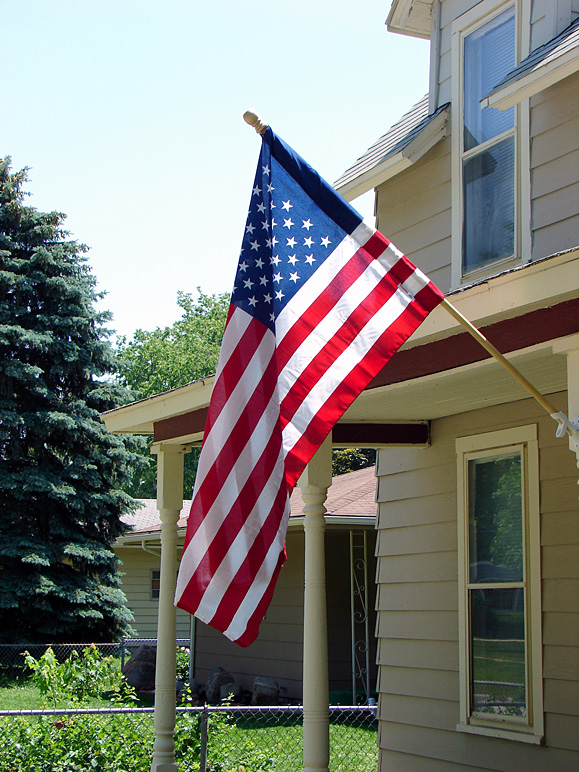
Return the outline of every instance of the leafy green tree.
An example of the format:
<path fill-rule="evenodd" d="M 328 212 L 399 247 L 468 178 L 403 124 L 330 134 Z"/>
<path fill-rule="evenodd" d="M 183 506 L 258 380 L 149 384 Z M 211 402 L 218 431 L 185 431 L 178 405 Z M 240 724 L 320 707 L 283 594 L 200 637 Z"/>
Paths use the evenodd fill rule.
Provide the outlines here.
<path fill-rule="evenodd" d="M 126 384 L 143 399 L 215 373 L 229 305 L 229 294 L 206 295 L 198 287 L 196 299 L 191 293 L 177 292 L 177 305 L 183 310 L 182 317 L 172 325 L 151 331 L 137 330 L 131 341 L 120 338 L 118 350 L 120 374 Z"/>
<path fill-rule="evenodd" d="M 344 449 L 334 449 L 332 456 L 332 473 L 334 476 L 364 468 L 374 465 L 376 460 L 376 449 L 346 448 Z"/>
<path fill-rule="evenodd" d="M 177 304 L 182 310 L 182 317 L 172 325 L 151 331 L 137 330 L 129 342 L 125 336 L 119 340 L 117 352 L 121 379 L 140 399 L 184 385 L 189 382 L 215 374 L 229 306 L 229 294 L 206 295 L 197 287 L 197 298 L 190 293 L 177 292 Z M 136 498 L 156 498 L 156 462 L 147 449 L 149 442 L 145 442 L 141 450 L 143 463 L 136 471 L 125 490 Z M 199 452 L 195 447 L 185 458 L 184 483 L 184 498 L 190 498 L 194 481 Z"/>
<path fill-rule="evenodd" d="M 0 640 L 25 642 L 111 640 L 130 630 L 130 617 L 120 585 L 118 561 L 109 545 L 124 529 L 119 517 L 133 506 L 130 497 L 120 489 L 136 459 L 123 440 L 107 432 L 98 414 L 128 399 L 108 376 L 115 368 L 115 356 L 105 326 L 111 314 L 95 312 L 96 283 L 85 258 L 86 247 L 71 240 L 62 227 L 64 214 L 43 213 L 25 204 L 26 171 L 11 173 L 9 159 L 0 162 L 0 570 L 2 578 L 0 597 Z"/>

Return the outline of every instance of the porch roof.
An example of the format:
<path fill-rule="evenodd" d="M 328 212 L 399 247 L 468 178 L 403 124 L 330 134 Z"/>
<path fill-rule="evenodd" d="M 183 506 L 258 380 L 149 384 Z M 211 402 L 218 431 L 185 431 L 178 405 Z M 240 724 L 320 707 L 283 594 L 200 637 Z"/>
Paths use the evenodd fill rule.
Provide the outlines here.
<path fill-rule="evenodd" d="M 470 410 L 528 398 L 527 392 L 467 334 L 447 312 L 439 306 L 425 321 L 346 412 L 337 425 L 342 431 L 351 427 L 379 429 L 383 426 L 410 428 L 421 422 Z M 452 301 L 458 310 L 484 333 L 544 395 L 566 388 L 566 357 L 553 355 L 553 340 L 579 333 L 579 249 L 575 248 L 487 278 L 450 294 Z M 156 441 L 174 444 L 200 443 L 202 435 L 214 379 L 208 378 L 102 414 L 109 432 L 154 434 Z M 351 445 L 381 446 L 373 437 L 365 442 L 358 437 Z M 396 444 L 407 444 L 402 437 Z"/>
<path fill-rule="evenodd" d="M 333 528 L 374 526 L 377 510 L 375 468 L 370 467 L 333 477 L 325 504 L 326 510 L 326 526 Z M 155 499 L 142 499 L 139 509 L 122 517 L 123 522 L 128 526 L 127 532 L 116 540 L 114 546 L 140 546 L 143 541 L 159 542 L 161 528 L 160 517 Z M 291 508 L 289 528 L 303 526 L 303 503 L 300 487 L 295 487 L 290 500 Z M 191 500 L 183 500 L 183 515 L 178 522 L 178 534 L 184 536 Z"/>

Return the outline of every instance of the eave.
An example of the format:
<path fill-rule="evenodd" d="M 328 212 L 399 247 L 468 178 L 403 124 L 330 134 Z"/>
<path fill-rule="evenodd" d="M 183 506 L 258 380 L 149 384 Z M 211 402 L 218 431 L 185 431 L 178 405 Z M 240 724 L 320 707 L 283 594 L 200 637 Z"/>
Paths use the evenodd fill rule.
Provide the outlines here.
<path fill-rule="evenodd" d="M 358 159 L 335 183 L 336 190 L 347 200 L 351 201 L 396 176 L 414 164 L 442 139 L 448 135 L 450 106 L 442 106 L 436 113 L 420 117 L 408 123 L 406 133 L 400 134 L 399 126 L 404 127 L 408 117 L 423 103 L 427 103 L 427 96 L 408 113 Z M 389 143 L 388 139 L 392 134 L 395 140 Z"/>
<path fill-rule="evenodd" d="M 160 548 L 161 532 L 160 527 L 147 531 L 142 531 L 134 533 L 129 532 L 117 538 L 113 543 L 113 548 L 138 549 L 145 549 L 150 550 L 158 548 L 160 557 Z M 333 530 L 358 529 L 363 530 L 374 529 L 376 521 L 376 516 L 347 516 L 326 514 L 324 518 L 327 528 Z M 305 516 L 290 516 L 288 523 L 288 532 L 296 530 L 303 531 Z M 178 526 L 177 533 L 177 549 L 181 551 L 186 532 L 186 524 Z"/>
<path fill-rule="evenodd" d="M 536 49 L 502 80 L 480 103 L 484 106 L 491 106 L 503 111 L 537 94 L 560 81 L 579 71 L 579 18 L 558 36 L 542 46 Z"/>
<path fill-rule="evenodd" d="M 393 0 L 386 22 L 388 31 L 420 38 L 429 39 L 431 27 L 432 0 Z"/>

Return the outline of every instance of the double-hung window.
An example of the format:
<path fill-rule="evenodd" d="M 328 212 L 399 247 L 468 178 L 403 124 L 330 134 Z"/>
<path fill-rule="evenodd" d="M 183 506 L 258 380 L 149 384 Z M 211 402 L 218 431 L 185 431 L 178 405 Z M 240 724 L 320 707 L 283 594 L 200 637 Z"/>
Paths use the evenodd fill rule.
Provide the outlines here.
<path fill-rule="evenodd" d="M 488 734 L 540 743 L 543 732 L 541 653 L 540 568 L 538 493 L 538 454 L 536 425 L 457 439 L 459 507 L 459 584 L 461 715 L 460 730 Z"/>
<path fill-rule="evenodd" d="M 502 78 L 517 65 L 517 4 L 491 3 L 487 0 L 453 23 L 453 179 L 453 282 L 455 286 L 489 272 L 489 267 L 515 260 L 521 249 L 519 236 L 518 181 L 517 170 L 520 166 L 517 118 L 518 108 L 510 108 L 502 112 L 494 108 L 481 106 L 481 101 Z"/>
<path fill-rule="evenodd" d="M 160 570 L 151 570 L 151 595 L 150 593 L 151 600 L 159 600 L 160 596 Z"/>

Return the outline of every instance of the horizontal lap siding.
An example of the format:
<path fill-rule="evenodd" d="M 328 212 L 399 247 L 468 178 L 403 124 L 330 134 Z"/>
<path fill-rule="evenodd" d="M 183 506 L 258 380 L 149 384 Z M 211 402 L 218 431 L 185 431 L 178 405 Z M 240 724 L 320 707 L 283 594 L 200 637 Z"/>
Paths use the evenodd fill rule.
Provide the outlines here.
<path fill-rule="evenodd" d="M 120 547 L 115 549 L 115 554 L 122 560 L 122 589 L 127 599 L 127 605 L 134 615 L 132 626 L 138 638 L 157 638 L 159 600 L 151 600 L 151 571 L 160 569 L 160 557 L 140 548 L 124 548 Z M 177 638 L 190 638 L 190 615 L 178 608 L 177 613 Z"/>
<path fill-rule="evenodd" d="M 555 437 L 555 425 L 531 399 L 433 421 L 431 428 L 432 443 L 430 449 L 381 449 L 377 465 L 379 512 L 377 548 L 379 704 L 380 771 L 385 772 L 417 772 L 493 770 L 497 772 L 569 772 L 578 768 L 579 702 L 579 519 L 577 515 L 577 469 L 566 442 Z M 459 716 L 457 540 L 455 438 L 533 423 L 539 424 L 543 614 L 544 707 L 546 714 L 546 748 L 456 732 Z M 565 394 L 549 395 L 556 408 L 566 410 Z"/>
<path fill-rule="evenodd" d="M 531 160 L 533 260 L 579 245 L 579 74 L 575 73 L 531 99 Z"/>
<path fill-rule="evenodd" d="M 448 138 L 438 143 L 411 167 L 377 188 L 377 228 L 402 251 L 444 291 L 450 288 L 451 221 L 450 142 Z"/>

